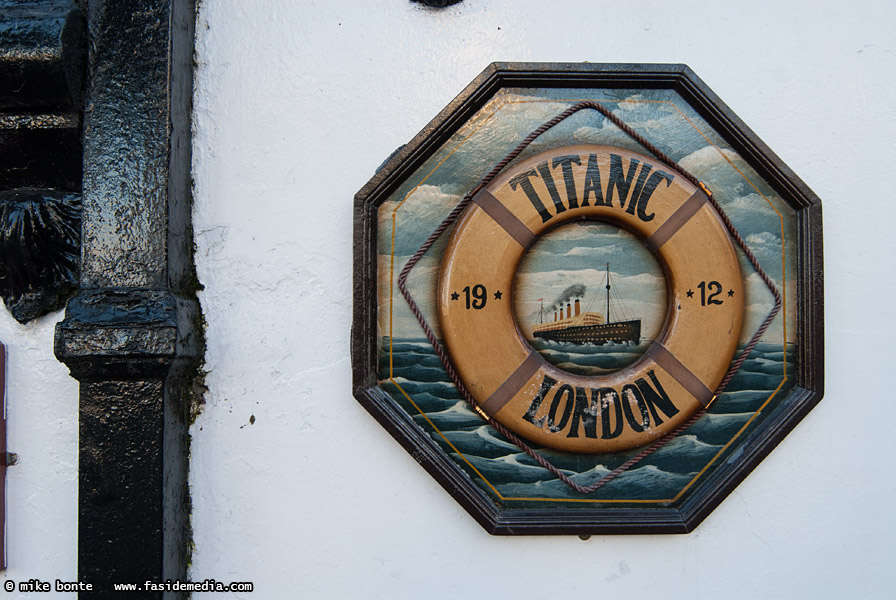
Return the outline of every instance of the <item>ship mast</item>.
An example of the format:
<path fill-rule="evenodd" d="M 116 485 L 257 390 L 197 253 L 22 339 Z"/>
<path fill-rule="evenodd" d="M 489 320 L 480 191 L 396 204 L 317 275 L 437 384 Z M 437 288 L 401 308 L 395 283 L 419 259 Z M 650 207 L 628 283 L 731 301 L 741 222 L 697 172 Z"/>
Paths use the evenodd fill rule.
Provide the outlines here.
<path fill-rule="evenodd" d="M 610 287 L 609 265 L 609 261 L 606 264 L 606 271 L 607 285 L 606 283 L 607 296 L 606 323 L 609 324 L 610 322 L 610 291 L 611 285 Z"/>

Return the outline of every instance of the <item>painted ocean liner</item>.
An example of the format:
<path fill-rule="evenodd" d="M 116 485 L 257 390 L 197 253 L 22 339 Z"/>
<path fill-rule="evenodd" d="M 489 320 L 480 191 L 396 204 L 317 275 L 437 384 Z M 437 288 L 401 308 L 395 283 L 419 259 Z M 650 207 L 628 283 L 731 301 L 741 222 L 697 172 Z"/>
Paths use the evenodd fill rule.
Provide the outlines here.
<path fill-rule="evenodd" d="M 598 312 L 581 312 L 580 298 L 567 298 L 565 306 L 565 318 L 563 304 L 555 308 L 552 321 L 546 319 L 547 313 L 544 309 L 543 302 L 540 309 L 538 322 L 532 329 L 534 337 L 547 340 L 569 343 L 602 345 L 610 342 L 617 343 L 639 343 L 641 331 L 641 319 L 611 321 L 609 262 L 607 263 L 606 278 L 606 319 Z"/>

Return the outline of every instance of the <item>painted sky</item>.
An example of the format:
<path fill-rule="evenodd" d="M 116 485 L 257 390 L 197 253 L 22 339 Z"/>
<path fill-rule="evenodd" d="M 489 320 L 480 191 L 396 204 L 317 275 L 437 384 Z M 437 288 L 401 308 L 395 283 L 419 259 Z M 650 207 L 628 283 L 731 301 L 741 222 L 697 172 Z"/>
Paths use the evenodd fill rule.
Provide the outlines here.
<path fill-rule="evenodd" d="M 642 323 L 642 338 L 654 339 L 661 328 L 666 308 L 666 285 L 659 263 L 635 236 L 613 225 L 598 223 L 575 222 L 554 230 L 543 237 L 530 249 L 521 263 L 514 292 L 516 314 L 522 330 L 528 335 L 538 316 L 540 305 L 539 299 L 544 298 L 545 309 L 550 311 L 557 297 L 571 285 L 580 284 L 586 287 L 581 306 L 582 312 L 598 312 L 606 318 L 606 263 L 610 264 L 611 299 L 610 318 L 614 320 L 640 319 Z M 554 319 L 552 312 L 548 320 Z"/>
<path fill-rule="evenodd" d="M 393 284 L 401 268 L 457 203 L 490 169 L 534 129 L 580 99 L 597 99 L 707 185 L 765 270 L 780 287 L 786 276 L 789 281 L 782 289 L 788 300 L 787 339 L 793 339 L 795 309 L 794 278 L 795 268 L 793 212 L 753 170 L 706 123 L 673 92 L 661 90 L 586 91 L 561 89 L 520 91 L 498 94 L 379 207 L 378 249 L 379 253 L 380 334 L 420 338 L 423 332 Z M 534 154 L 572 143 L 610 144 L 641 152 L 645 150 L 596 111 L 582 110 L 547 132 L 521 153 L 518 161 Z M 560 284 L 564 271 L 574 272 L 592 259 L 612 263 L 622 291 L 636 274 L 634 265 L 613 259 L 612 240 L 605 236 L 564 256 L 564 267 L 553 272 L 541 271 L 537 282 L 553 300 L 547 289 Z M 429 322 L 439 331 L 434 299 L 441 252 L 450 234 L 448 230 L 413 269 L 408 284 Z M 743 337 L 748 338 L 772 307 L 773 297 L 743 254 L 739 250 L 746 286 L 747 311 Z M 766 333 L 765 341 L 781 342 L 786 331 L 780 315 Z M 655 294 L 656 282 L 644 281 L 643 298 Z"/>

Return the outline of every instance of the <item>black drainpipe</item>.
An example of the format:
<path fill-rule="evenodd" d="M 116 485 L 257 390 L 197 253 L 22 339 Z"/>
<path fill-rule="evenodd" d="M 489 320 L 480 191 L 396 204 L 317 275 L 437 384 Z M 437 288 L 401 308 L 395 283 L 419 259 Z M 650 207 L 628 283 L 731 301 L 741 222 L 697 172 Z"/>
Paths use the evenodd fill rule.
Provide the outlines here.
<path fill-rule="evenodd" d="M 191 156 L 190 123 L 195 6 L 193 0 L 87 0 L 86 9 L 89 53 L 84 105 L 81 261 L 79 287 L 56 331 L 55 352 L 80 382 L 78 571 L 79 581 L 93 583 L 94 591 L 79 593 L 79 598 L 118 598 L 111 584 L 185 579 L 189 548 L 189 498 L 187 484 L 188 432 L 191 382 L 204 346 L 192 253 L 190 160 Z M 182 598 L 184 594 L 145 591 L 128 595 L 133 598 Z"/>

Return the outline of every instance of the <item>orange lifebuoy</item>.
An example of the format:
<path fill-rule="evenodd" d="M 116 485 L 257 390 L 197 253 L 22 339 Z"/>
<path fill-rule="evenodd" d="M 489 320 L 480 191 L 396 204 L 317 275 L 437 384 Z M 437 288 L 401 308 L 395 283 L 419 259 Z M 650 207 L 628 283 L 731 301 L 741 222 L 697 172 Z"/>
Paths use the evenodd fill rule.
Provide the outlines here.
<path fill-rule="evenodd" d="M 732 360 L 739 339 L 744 310 L 743 282 L 737 254 L 724 224 L 702 190 L 658 160 L 622 148 L 578 144 L 541 153 L 511 167 L 476 194 L 452 234 L 442 258 L 439 275 L 438 302 L 442 338 L 461 379 L 481 410 L 524 439 L 558 450 L 587 453 L 615 452 L 644 445 L 670 432 L 711 401 Z M 668 292 L 668 307 L 661 333 L 636 363 L 609 375 L 593 377 L 572 374 L 548 363 L 527 341 L 512 311 L 514 282 L 521 258 L 538 238 L 558 225 L 581 219 L 606 221 L 632 232 L 655 254 L 664 272 Z M 702 282 L 715 284 L 725 292 L 697 304 L 687 294 Z M 465 290 L 497 291 L 503 294 L 479 307 L 460 298 Z"/>

